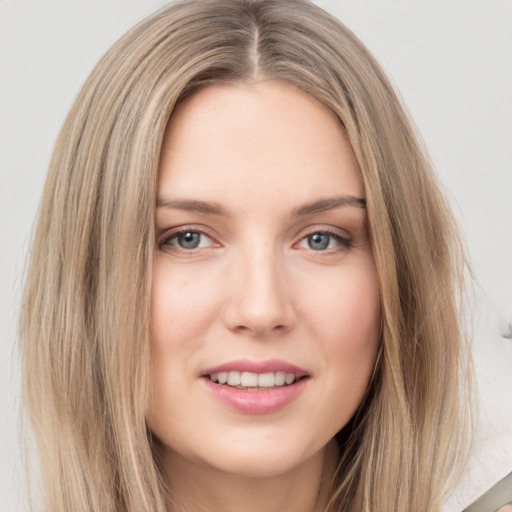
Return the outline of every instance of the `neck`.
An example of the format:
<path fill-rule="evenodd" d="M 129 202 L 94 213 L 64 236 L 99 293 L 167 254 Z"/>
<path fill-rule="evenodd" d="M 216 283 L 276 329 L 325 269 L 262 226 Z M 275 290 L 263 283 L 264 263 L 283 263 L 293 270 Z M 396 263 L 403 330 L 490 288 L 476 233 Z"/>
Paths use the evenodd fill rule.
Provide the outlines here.
<path fill-rule="evenodd" d="M 284 474 L 269 476 L 256 476 L 227 473 L 208 466 L 192 462 L 173 452 L 164 454 L 164 468 L 166 482 L 171 490 L 168 508 L 169 512 L 262 512 L 280 512 L 293 510 L 295 512 L 325 512 L 329 497 L 331 480 L 335 472 L 338 454 L 335 441 L 331 441 L 323 450 Z"/>

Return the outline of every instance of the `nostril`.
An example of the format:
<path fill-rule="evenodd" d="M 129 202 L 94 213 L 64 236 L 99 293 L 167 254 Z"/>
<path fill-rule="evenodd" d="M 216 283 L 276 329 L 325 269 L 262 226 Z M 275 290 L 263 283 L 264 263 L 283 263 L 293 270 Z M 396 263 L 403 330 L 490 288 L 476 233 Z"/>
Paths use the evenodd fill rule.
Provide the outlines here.
<path fill-rule="evenodd" d="M 243 333 L 251 334 L 257 336 L 267 335 L 272 333 L 276 334 L 283 333 L 288 329 L 286 325 L 282 324 L 277 325 L 269 329 L 263 328 L 259 328 L 256 326 L 252 327 L 243 325 L 238 325 L 233 329 L 237 332 L 244 334 Z"/>

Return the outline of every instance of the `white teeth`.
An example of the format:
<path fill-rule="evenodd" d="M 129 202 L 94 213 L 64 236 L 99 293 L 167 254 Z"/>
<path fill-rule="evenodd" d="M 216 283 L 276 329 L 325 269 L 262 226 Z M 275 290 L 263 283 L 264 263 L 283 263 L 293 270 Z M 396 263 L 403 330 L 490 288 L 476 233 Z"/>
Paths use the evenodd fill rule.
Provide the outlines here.
<path fill-rule="evenodd" d="M 273 387 L 275 384 L 274 372 L 270 372 L 270 373 L 259 374 L 258 377 L 258 386 L 261 387 Z"/>
<path fill-rule="evenodd" d="M 274 376 L 275 381 L 275 385 L 284 385 L 285 381 L 285 372 L 280 371 L 275 373 L 275 378 Z"/>
<path fill-rule="evenodd" d="M 230 371 L 232 372 L 228 372 L 228 377 L 227 384 L 231 386 L 236 386 L 240 385 L 241 381 L 240 380 L 240 372 L 236 371 Z"/>
<path fill-rule="evenodd" d="M 256 387 L 258 384 L 258 375 L 254 373 L 247 372 L 243 372 L 241 375 L 241 385 L 245 387 Z"/>
<path fill-rule="evenodd" d="M 229 371 L 231 372 L 225 372 L 213 373 L 209 375 L 209 379 L 213 382 L 217 382 L 220 384 L 226 384 L 235 387 L 240 386 L 250 388 L 260 387 L 269 388 L 277 386 L 289 385 L 295 382 L 296 378 L 293 373 L 286 373 L 282 371 L 262 373 L 260 374 L 249 372 Z"/>

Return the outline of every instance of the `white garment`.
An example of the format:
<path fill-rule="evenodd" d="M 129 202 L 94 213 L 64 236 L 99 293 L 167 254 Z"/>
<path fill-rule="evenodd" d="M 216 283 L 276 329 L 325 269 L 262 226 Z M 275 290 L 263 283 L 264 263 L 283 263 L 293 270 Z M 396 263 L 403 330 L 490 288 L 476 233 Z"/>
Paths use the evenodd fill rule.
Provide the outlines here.
<path fill-rule="evenodd" d="M 477 392 L 477 399 L 479 406 L 478 417 L 471 455 L 463 475 L 457 487 L 443 507 L 442 512 L 461 512 L 512 471 L 512 339 L 505 339 L 502 324 L 501 333 L 497 314 L 491 310 L 480 318 L 480 326 L 475 327 L 475 335 L 473 348 L 475 364 L 475 372 Z M 488 512 L 482 508 L 481 512 Z"/>

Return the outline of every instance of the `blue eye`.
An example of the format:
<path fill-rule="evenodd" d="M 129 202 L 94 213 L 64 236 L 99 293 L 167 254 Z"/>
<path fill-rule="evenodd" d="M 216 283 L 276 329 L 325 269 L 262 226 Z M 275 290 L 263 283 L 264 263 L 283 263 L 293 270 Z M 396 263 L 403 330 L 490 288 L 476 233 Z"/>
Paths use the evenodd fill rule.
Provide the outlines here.
<path fill-rule="evenodd" d="M 200 243 L 201 239 L 201 234 L 196 232 L 185 232 L 183 233 L 179 233 L 174 236 L 174 240 L 176 240 L 176 244 L 180 247 L 184 249 L 194 249 L 198 247 Z"/>
<path fill-rule="evenodd" d="M 336 249 L 347 248 L 351 246 L 351 240 L 334 233 L 322 231 L 318 231 L 305 236 L 298 246 L 316 251 L 324 251 L 328 249 Z"/>
<path fill-rule="evenodd" d="M 315 233 L 308 236 L 307 241 L 309 248 L 316 250 L 324 250 L 328 248 L 332 237 L 330 235 L 323 233 Z"/>
<path fill-rule="evenodd" d="M 198 231 L 185 230 L 172 233 L 159 242 L 159 247 L 162 248 L 168 247 L 169 248 L 176 248 L 189 251 L 206 247 L 212 244 L 212 239 L 204 233 Z"/>

